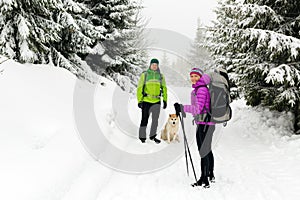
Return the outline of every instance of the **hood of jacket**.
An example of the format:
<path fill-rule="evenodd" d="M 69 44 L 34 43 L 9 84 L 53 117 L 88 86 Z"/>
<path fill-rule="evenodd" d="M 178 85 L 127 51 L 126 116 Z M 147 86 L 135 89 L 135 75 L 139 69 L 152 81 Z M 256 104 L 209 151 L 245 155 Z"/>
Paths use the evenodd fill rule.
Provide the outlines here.
<path fill-rule="evenodd" d="M 192 87 L 195 88 L 202 86 L 205 86 L 209 84 L 210 83 L 210 79 L 209 75 L 205 74 L 203 74 L 199 80 L 194 84 L 193 83 Z"/>

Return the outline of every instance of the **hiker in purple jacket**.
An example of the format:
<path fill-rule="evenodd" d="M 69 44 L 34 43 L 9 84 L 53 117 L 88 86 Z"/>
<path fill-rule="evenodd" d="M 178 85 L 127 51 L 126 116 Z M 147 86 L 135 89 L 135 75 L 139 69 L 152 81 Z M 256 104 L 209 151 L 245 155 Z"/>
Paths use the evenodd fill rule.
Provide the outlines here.
<path fill-rule="evenodd" d="M 204 187 L 209 187 L 208 177 L 211 182 L 214 182 L 214 159 L 213 154 L 211 149 L 211 145 L 213 133 L 215 129 L 215 124 L 212 122 L 210 122 L 210 94 L 207 86 L 210 82 L 210 77 L 206 74 L 204 74 L 202 70 L 198 68 L 193 68 L 190 73 L 190 79 L 192 83 L 192 86 L 194 89 L 191 94 L 191 105 L 184 105 L 177 103 L 174 104 L 175 109 L 178 116 L 180 112 L 184 115 L 187 113 L 191 113 L 194 117 L 195 123 L 197 124 L 196 139 L 198 148 L 201 158 L 201 178 L 195 183 L 191 186 L 199 186 L 204 185 Z"/>

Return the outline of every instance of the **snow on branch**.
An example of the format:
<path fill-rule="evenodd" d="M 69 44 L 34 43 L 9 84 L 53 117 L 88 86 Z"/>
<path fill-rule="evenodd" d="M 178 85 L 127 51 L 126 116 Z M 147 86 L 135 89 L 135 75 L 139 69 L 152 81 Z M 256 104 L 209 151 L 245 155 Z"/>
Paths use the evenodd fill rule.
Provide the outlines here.
<path fill-rule="evenodd" d="M 295 81 L 297 80 L 299 84 L 300 78 L 300 72 L 297 68 L 289 66 L 288 64 L 283 64 L 270 70 L 265 80 L 267 84 L 268 83 L 272 82 L 273 86 L 275 83 L 279 83 L 283 84 L 286 80 L 290 86 L 295 86 Z"/>
<path fill-rule="evenodd" d="M 251 28 L 247 28 L 249 29 L 245 29 L 246 33 L 246 37 L 250 37 L 250 41 L 252 41 L 256 40 L 258 43 L 257 48 L 262 48 L 267 50 L 269 51 L 271 60 L 273 60 L 274 56 L 279 53 L 284 54 L 282 53 L 287 53 L 289 54 L 289 58 L 291 61 L 296 60 L 300 57 L 299 55 L 300 49 L 300 39 L 272 31 L 268 30 L 257 29 Z"/>

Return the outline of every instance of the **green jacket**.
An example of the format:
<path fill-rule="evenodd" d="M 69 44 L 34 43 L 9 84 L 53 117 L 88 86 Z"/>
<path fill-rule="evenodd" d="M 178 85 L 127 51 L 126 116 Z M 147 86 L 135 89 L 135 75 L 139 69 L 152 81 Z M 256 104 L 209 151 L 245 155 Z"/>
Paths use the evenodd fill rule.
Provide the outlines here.
<path fill-rule="evenodd" d="M 138 103 L 143 102 L 156 103 L 160 101 L 160 98 L 157 97 L 160 95 L 160 87 L 162 87 L 162 93 L 163 101 L 167 101 L 167 90 L 165 78 L 159 71 L 154 71 L 150 69 L 149 69 L 141 75 L 138 83 L 137 92 L 137 97 Z M 147 78 L 145 86 L 144 91 L 147 95 L 148 96 L 143 97 L 143 89 L 145 78 L 145 73 L 147 73 Z M 162 76 L 161 78 L 159 77 Z M 159 82 L 161 81 L 162 83 Z"/>

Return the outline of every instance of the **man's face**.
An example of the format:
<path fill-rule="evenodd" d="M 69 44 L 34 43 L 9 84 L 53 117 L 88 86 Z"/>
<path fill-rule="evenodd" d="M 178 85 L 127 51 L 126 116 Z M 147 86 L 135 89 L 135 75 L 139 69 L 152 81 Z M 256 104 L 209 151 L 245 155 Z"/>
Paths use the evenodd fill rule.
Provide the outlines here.
<path fill-rule="evenodd" d="M 158 68 L 158 64 L 157 63 L 153 63 L 150 65 L 150 69 L 156 71 Z"/>

